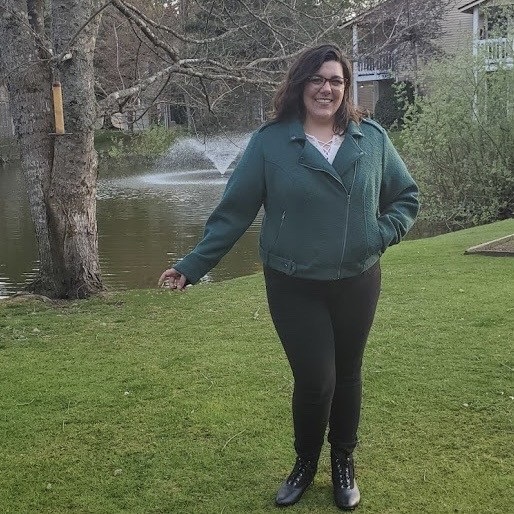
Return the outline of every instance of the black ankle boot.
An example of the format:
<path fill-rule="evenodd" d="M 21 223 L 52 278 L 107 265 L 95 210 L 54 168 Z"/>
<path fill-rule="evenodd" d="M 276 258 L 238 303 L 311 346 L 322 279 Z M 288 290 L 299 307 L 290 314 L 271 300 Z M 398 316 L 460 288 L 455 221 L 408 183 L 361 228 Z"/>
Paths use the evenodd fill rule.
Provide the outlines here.
<path fill-rule="evenodd" d="M 312 482 L 317 469 L 317 463 L 313 461 L 304 459 L 297 457 L 294 467 L 291 473 L 278 491 L 275 502 L 277 506 L 287 506 L 298 502 L 304 492 Z"/>
<path fill-rule="evenodd" d="M 352 510 L 357 507 L 360 501 L 360 493 L 355 478 L 354 463 L 352 454 L 339 453 L 331 452 L 332 475 L 332 479 L 334 491 L 334 498 L 336 506 L 340 509 L 345 510 Z"/>

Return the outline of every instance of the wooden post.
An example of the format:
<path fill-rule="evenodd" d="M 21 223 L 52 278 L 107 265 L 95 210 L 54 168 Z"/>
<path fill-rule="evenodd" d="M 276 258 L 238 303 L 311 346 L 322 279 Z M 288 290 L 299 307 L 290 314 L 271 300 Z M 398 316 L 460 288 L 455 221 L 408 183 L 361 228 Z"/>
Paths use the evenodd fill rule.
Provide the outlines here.
<path fill-rule="evenodd" d="M 54 107 L 55 125 L 55 134 L 65 134 L 64 123 L 63 105 L 62 94 L 62 90 L 60 82 L 57 81 L 52 84 L 53 100 Z"/>
<path fill-rule="evenodd" d="M 354 23 L 352 30 L 352 40 L 353 76 L 352 80 L 353 98 L 354 105 L 358 105 L 359 98 L 358 95 L 358 79 L 357 81 L 358 73 L 358 59 L 359 61 L 358 52 L 358 28 L 357 23 Z"/>
<path fill-rule="evenodd" d="M 475 6 L 473 9 L 473 29 L 472 27 L 473 35 L 473 55 L 476 57 L 478 54 L 478 49 L 480 36 L 479 27 L 479 6 Z"/>

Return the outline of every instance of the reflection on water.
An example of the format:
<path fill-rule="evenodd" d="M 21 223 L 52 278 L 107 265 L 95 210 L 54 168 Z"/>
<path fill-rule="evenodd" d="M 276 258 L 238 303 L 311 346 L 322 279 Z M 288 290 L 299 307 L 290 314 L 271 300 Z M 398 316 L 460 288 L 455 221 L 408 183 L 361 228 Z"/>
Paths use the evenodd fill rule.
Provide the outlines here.
<path fill-rule="evenodd" d="M 155 287 L 161 271 L 192 249 L 202 234 L 205 222 L 221 197 L 230 173 L 223 175 L 212 169 L 184 170 L 166 169 L 165 162 L 161 161 L 158 167 L 144 167 L 140 165 L 123 165 L 104 162 L 99 172 L 97 209 L 98 217 L 100 261 L 104 281 L 108 287 L 114 289 Z M 16 165 L 0 169 L 0 296 L 11 294 L 21 289 L 34 275 L 38 267 L 36 248 L 22 173 Z M 253 273 L 261 269 L 257 248 L 258 233 L 261 217 L 260 212 L 256 221 L 221 262 L 204 280 L 217 281 Z M 432 227 L 428 232 L 418 223 L 410 237 L 421 237 L 442 232 L 438 227 Z"/>
<path fill-rule="evenodd" d="M 18 284 L 23 284 L 31 279 L 37 270 L 38 265 L 35 247 L 35 238 L 33 228 L 31 223 L 23 178 L 17 166 L 0 168 L 0 297 L 14 292 L 19 288 Z"/>

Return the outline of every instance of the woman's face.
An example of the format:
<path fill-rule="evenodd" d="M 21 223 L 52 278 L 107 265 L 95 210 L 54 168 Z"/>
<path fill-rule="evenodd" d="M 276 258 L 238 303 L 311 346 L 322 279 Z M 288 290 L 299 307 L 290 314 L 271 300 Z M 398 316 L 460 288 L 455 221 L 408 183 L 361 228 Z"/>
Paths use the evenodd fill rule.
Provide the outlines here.
<path fill-rule="evenodd" d="M 303 93 L 303 99 L 306 115 L 306 122 L 326 124 L 328 122 L 332 121 L 343 100 L 345 83 L 341 64 L 336 61 L 325 61 L 313 76 L 306 82 Z M 323 79 L 329 79 L 323 82 Z"/>

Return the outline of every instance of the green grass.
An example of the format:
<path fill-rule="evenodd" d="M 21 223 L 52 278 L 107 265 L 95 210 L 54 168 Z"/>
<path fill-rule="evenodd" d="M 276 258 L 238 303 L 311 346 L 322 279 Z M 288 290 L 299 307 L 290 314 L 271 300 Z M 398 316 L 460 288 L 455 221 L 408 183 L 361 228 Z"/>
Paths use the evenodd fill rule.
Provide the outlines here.
<path fill-rule="evenodd" d="M 274 493 L 293 463 L 290 412 L 291 375 L 269 319 L 261 274 L 221 283 L 196 286 L 184 294 L 156 290 L 113 293 L 104 298 L 53 305 L 37 302 L 0 302 L 0 513 L 212 513 L 275 512 Z M 514 232 L 514 220 L 507 221 L 423 240 L 409 241 L 388 250 L 383 259 L 383 291 L 365 362 L 364 404 L 360 434 L 361 443 L 356 455 L 358 479 L 362 494 L 361 513 L 514 513 L 512 443 L 512 357 L 514 260 L 507 258 L 462 255 L 467 247 Z M 337 513 L 331 498 L 328 453 L 325 447 L 315 483 L 291 513 Z"/>

